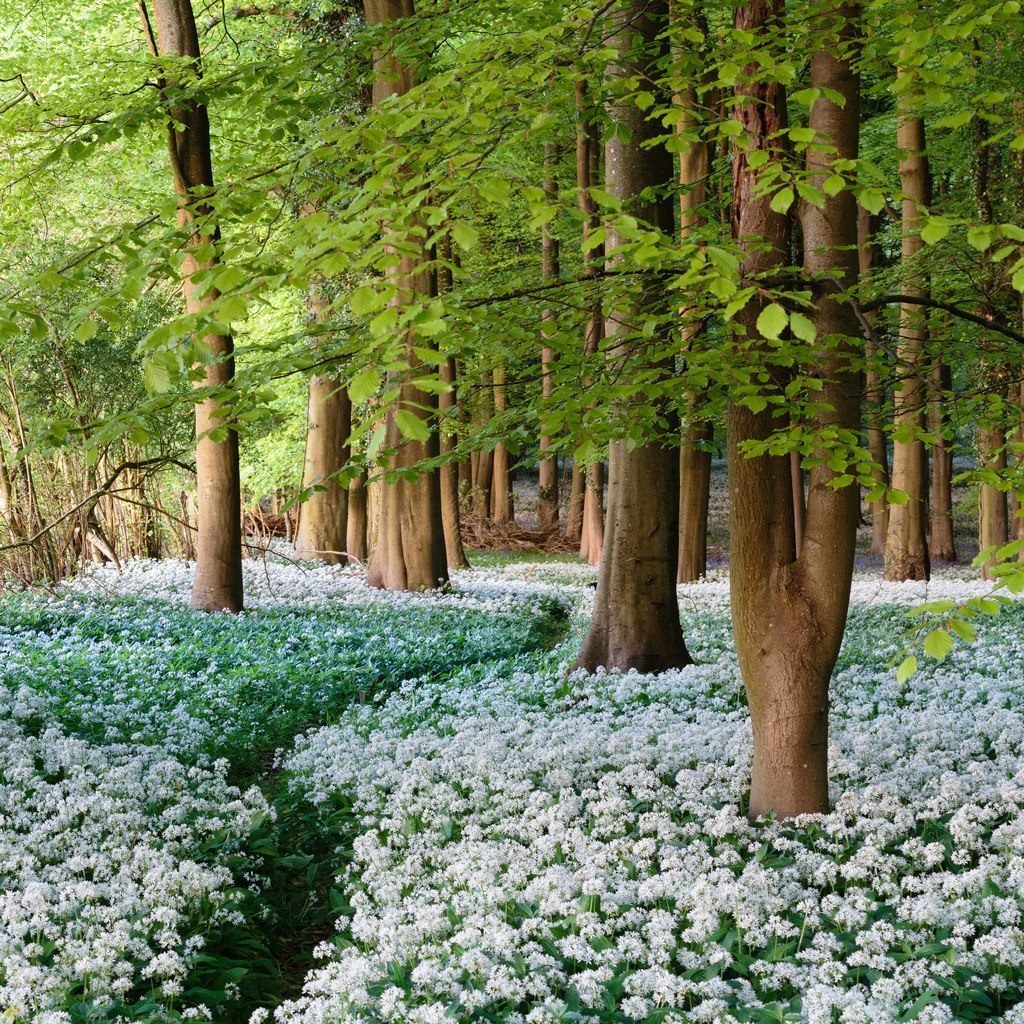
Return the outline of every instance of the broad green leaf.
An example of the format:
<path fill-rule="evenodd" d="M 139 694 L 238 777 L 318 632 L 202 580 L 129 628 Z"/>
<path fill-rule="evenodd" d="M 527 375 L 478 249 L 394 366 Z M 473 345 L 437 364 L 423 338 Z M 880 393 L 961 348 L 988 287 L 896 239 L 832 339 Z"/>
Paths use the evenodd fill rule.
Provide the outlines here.
<path fill-rule="evenodd" d="M 763 338 L 773 340 L 778 339 L 786 327 L 789 320 L 788 315 L 783 307 L 776 303 L 771 303 L 763 309 L 759 315 L 756 323 L 757 329 Z"/>

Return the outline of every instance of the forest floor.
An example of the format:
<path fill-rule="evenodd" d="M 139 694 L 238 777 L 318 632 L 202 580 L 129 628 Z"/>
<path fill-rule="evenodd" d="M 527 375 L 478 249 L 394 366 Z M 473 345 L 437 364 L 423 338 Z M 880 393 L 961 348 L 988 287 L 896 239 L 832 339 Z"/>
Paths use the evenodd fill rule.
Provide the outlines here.
<path fill-rule="evenodd" d="M 725 572 L 678 590 L 685 633 L 697 666 L 659 676 L 569 676 L 566 671 L 586 626 L 595 570 L 569 561 L 501 561 L 492 555 L 441 597 L 379 594 L 352 571 L 274 561 L 246 563 L 249 612 L 239 617 L 188 612 L 189 567 L 175 562 L 133 562 L 122 575 L 102 567 L 70 583 L 56 596 L 10 596 L 0 603 L 0 808 L 0 1004 L 12 1021 L 249 1020 L 275 1008 L 281 1022 L 604 1021 L 1024 1021 L 1024 771 L 1024 611 L 1013 608 L 983 624 L 978 641 L 897 686 L 892 667 L 906 643 L 907 609 L 926 598 L 961 600 L 988 590 L 965 569 L 945 569 L 929 584 L 887 584 L 864 572 L 855 581 L 849 629 L 833 684 L 832 812 L 801 824 L 749 823 L 741 812 L 750 759 L 750 729 L 731 639 Z"/>

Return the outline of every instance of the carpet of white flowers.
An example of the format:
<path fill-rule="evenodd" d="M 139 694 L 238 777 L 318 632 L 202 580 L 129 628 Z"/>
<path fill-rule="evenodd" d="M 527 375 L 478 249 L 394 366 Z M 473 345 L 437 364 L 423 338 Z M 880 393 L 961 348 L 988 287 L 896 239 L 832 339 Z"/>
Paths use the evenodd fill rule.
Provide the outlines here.
<path fill-rule="evenodd" d="M 743 1021 L 869 1022 L 1024 1021 L 1024 610 L 1011 609 L 981 625 L 978 641 L 897 686 L 892 666 L 904 643 L 905 609 L 925 599 L 962 599 L 988 591 L 967 570 L 951 571 L 927 586 L 856 579 L 847 640 L 834 678 L 831 747 L 834 812 L 789 824 L 748 822 L 741 812 L 749 772 L 750 729 L 730 638 L 727 580 L 721 575 L 678 591 L 686 636 L 697 666 L 657 677 L 566 675 L 585 626 L 594 571 L 572 563 L 512 564 L 460 573 L 450 596 L 374 594 L 355 573 L 267 562 L 246 566 L 250 612 L 238 619 L 188 613 L 189 568 L 166 562 L 92 571 L 55 598 L 13 598 L 0 608 L 0 1011 L 13 1021 L 275 1020 L 277 1024 L 504 1022 L 515 1024 Z M 253 991 L 250 960 L 280 957 L 258 937 L 288 925 L 274 899 L 282 863 L 292 888 L 322 865 L 331 875 L 326 928 L 303 933 L 302 973 L 272 991 Z"/>

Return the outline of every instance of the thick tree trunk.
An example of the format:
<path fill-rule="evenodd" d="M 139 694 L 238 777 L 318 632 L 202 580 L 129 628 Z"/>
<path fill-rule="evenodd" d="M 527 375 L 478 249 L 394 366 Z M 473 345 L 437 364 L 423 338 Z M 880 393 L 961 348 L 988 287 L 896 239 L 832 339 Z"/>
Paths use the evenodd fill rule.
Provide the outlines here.
<path fill-rule="evenodd" d="M 240 612 L 243 604 L 241 514 L 238 434 L 224 419 L 220 398 L 208 396 L 196 404 L 195 418 L 198 509 L 198 532 L 196 546 L 196 573 L 190 604 L 195 610 Z M 218 231 L 204 222 L 210 211 L 201 195 L 214 187 L 207 107 L 193 98 L 169 109 L 173 125 L 168 127 L 168 148 L 178 205 L 178 223 L 190 237 L 182 266 L 186 312 L 197 315 L 220 298 L 215 288 L 199 295 L 193 281 L 196 274 L 216 266 L 217 256 L 199 261 L 193 253 L 217 241 Z M 145 6 L 140 4 L 149 44 L 155 55 L 187 60 L 198 74 L 200 51 L 194 14 L 190 0 L 154 0 L 156 31 L 154 36 Z M 205 389 L 224 389 L 232 384 L 234 376 L 233 342 L 229 333 L 204 335 L 202 344 L 209 353 L 198 386 Z M 175 84 L 160 78 L 162 88 Z"/>
<path fill-rule="evenodd" d="M 630 448 L 624 440 L 610 446 L 609 470 L 608 523 L 592 621 L 576 665 L 592 671 L 600 668 L 657 672 L 691 663 L 682 635 L 675 586 L 678 539 L 678 457 L 675 447 L 651 441 Z M 606 142 L 606 188 L 633 216 L 668 233 L 672 232 L 672 208 L 668 198 L 650 199 L 652 191 L 666 196 L 673 174 L 672 158 L 662 143 L 652 141 L 663 134 L 656 120 L 649 120 L 629 95 L 609 106 L 609 116 L 619 128 Z M 651 83 L 657 80 L 656 64 L 663 48 L 659 40 L 667 22 L 667 2 L 623 0 L 613 14 L 620 65 L 610 72 L 620 78 L 633 76 Z M 611 310 L 604 333 L 612 342 L 610 358 L 643 364 L 644 354 L 636 349 L 634 320 L 644 307 L 657 303 L 658 297 L 649 295 Z M 614 338 L 627 336 L 631 350 L 628 356 L 615 349 Z M 608 251 L 612 252 L 625 241 L 610 227 Z M 621 257 L 611 256 L 611 266 L 620 267 Z"/>
<path fill-rule="evenodd" d="M 556 528 L 559 520 L 558 459 L 557 454 L 551 451 L 554 440 L 543 423 L 539 443 L 540 454 L 537 511 L 538 525 L 541 530 L 551 530 Z M 553 281 L 560 276 L 558 239 L 551 233 L 549 226 L 545 226 L 542 238 L 542 280 Z M 545 177 L 544 190 L 552 206 L 557 200 L 557 189 L 555 175 L 558 159 L 558 147 L 553 143 L 548 143 L 545 149 Z M 545 345 L 542 350 L 541 364 L 542 372 L 542 397 L 546 405 L 554 395 L 554 373 L 555 351 Z M 542 333 L 545 340 L 550 336 L 555 314 L 550 310 L 545 310 Z"/>
<path fill-rule="evenodd" d="M 919 306 L 906 303 L 901 309 L 898 348 L 899 375 L 894 390 L 894 416 L 896 430 L 912 436 L 893 439 L 892 487 L 906 496 L 906 501 L 891 505 L 885 556 L 885 578 L 889 580 L 926 580 L 930 575 L 929 552 L 926 539 L 927 451 L 918 436 L 925 426 L 924 412 L 926 395 L 924 351 L 927 334 L 926 321 Z M 927 293 L 920 272 L 912 264 L 923 244 L 919 233 L 923 216 L 930 201 L 929 169 L 926 155 L 924 121 L 908 108 L 907 100 L 901 96 L 898 102 L 897 144 L 900 154 L 899 170 L 903 194 L 902 211 L 902 256 L 904 263 L 903 292 L 922 297 Z"/>
<path fill-rule="evenodd" d="M 949 366 L 937 361 L 931 368 L 932 399 L 928 412 L 928 428 L 930 433 L 940 438 L 940 442 L 931 446 L 931 463 L 929 517 L 929 554 L 932 561 L 949 563 L 957 561 L 953 525 L 952 479 L 953 475 L 953 455 L 952 442 L 941 435 L 947 426 L 946 403 L 952 389 L 952 376 Z"/>
<path fill-rule="evenodd" d="M 349 495 L 347 485 L 338 479 L 338 474 L 349 461 L 352 405 L 344 384 L 330 375 L 314 375 L 309 381 L 307 399 L 307 427 L 302 488 L 316 488 L 301 506 L 294 550 L 298 557 L 339 565 L 347 563 L 347 542 Z M 320 294 L 313 294 L 310 299 L 311 320 L 315 323 L 322 323 L 328 304 Z"/>
<path fill-rule="evenodd" d="M 804 542 L 797 550 L 793 525 L 791 460 L 785 456 L 743 457 L 741 447 L 746 440 L 769 438 L 779 427 L 770 408 L 757 414 L 736 403 L 729 408 L 731 527 L 730 581 L 736 645 L 752 717 L 754 748 L 749 812 L 753 818 L 770 812 L 782 817 L 828 810 L 828 684 L 845 628 L 859 512 L 857 487 L 831 488 L 835 474 L 822 461 L 810 471 Z M 789 258 L 788 220 L 770 209 L 770 196 L 756 194 L 757 175 L 747 163 L 749 152 L 778 144 L 771 139 L 784 127 L 785 99 L 782 86 L 760 82 L 756 64 L 745 69 L 751 80 L 737 85 L 735 115 L 745 126 L 745 145 L 734 148 L 733 231 L 745 251 L 742 272 L 745 279 L 774 270 Z M 841 24 L 842 39 L 812 54 L 809 85 L 826 93 L 810 109 L 810 126 L 835 147 L 835 153 L 809 148 L 806 164 L 812 183 L 828 176 L 832 159 L 857 159 L 859 87 L 846 53 L 857 10 L 852 4 L 835 8 L 836 21 L 820 19 L 817 25 Z M 818 337 L 846 337 L 849 343 L 823 350 L 808 371 L 823 380 L 823 406 L 808 424 L 817 433 L 831 429 L 858 430 L 860 421 L 858 373 L 851 370 L 851 352 L 860 329 L 850 308 L 828 291 L 816 297 L 815 320 Z M 809 278 L 831 278 L 844 288 L 857 282 L 856 211 L 852 194 L 845 190 L 827 199 L 824 209 L 803 205 L 804 268 Z M 782 17 L 782 0 L 758 0 L 735 11 L 736 26 L 758 34 Z M 757 339 L 756 322 L 764 300 L 754 299 L 736 318 L 750 339 Z M 829 99 L 833 91 L 845 100 L 841 107 Z M 757 360 L 760 347 L 754 341 L 750 357 Z"/>
<path fill-rule="evenodd" d="M 397 403 L 387 414 L 385 445 L 393 453 L 389 458 L 388 471 L 397 475 L 381 482 L 380 525 L 367 576 L 368 585 L 395 590 L 433 589 L 448 583 L 448 573 L 442 514 L 440 476 L 436 469 L 409 473 L 415 467 L 440 455 L 439 438 L 434 414 L 438 409 L 437 395 L 422 390 L 408 380 L 401 384 Z M 397 286 L 396 306 L 410 303 L 416 295 L 430 294 L 432 286 L 424 252 L 417 250 L 412 237 L 401 239 L 399 264 L 389 272 Z M 391 97 L 407 93 L 413 86 L 411 70 L 394 58 L 385 47 L 374 55 L 373 105 L 377 107 Z M 365 17 L 368 24 L 385 24 L 414 15 L 414 0 L 364 0 Z M 395 414 L 402 409 L 429 421 L 430 437 L 424 441 L 402 437 Z M 414 370 L 419 361 L 413 352 L 417 339 L 410 337 L 406 356 Z"/>

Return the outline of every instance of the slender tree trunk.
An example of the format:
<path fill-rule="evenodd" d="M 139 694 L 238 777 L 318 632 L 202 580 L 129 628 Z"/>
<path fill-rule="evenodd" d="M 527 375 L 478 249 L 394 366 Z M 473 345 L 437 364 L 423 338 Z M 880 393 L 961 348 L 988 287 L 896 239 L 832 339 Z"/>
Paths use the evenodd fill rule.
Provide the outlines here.
<path fill-rule="evenodd" d="M 565 536 L 570 543 L 580 544 L 582 537 L 582 531 L 584 507 L 585 470 L 575 458 L 572 467 L 569 498 L 566 513 Z"/>
<path fill-rule="evenodd" d="M 906 501 L 891 505 L 885 557 L 885 578 L 891 580 L 926 580 L 930 574 L 929 552 L 926 537 L 927 451 L 919 436 L 925 425 L 924 413 L 926 394 L 924 375 L 924 351 L 927 335 L 926 322 L 919 307 L 906 303 L 901 309 L 898 354 L 898 379 L 894 389 L 894 415 L 896 431 L 893 448 L 892 488 L 906 496 Z M 897 145 L 900 152 L 900 177 L 903 194 L 902 211 L 902 257 L 904 264 L 904 293 L 925 297 L 926 291 L 920 271 L 912 264 L 923 244 L 919 233 L 923 216 L 930 202 L 930 188 L 923 119 L 913 113 L 906 98 L 901 95 L 898 101 Z"/>
<path fill-rule="evenodd" d="M 687 665 L 691 660 L 683 640 L 675 588 L 678 536 L 678 456 L 673 445 L 650 440 L 631 449 L 625 441 L 614 441 L 610 447 L 609 470 L 608 527 L 591 624 L 577 663 L 592 672 L 599 668 L 654 672 Z M 672 203 L 666 197 L 673 174 L 672 158 L 660 138 L 663 134 L 657 120 L 649 120 L 629 95 L 609 105 L 608 115 L 619 130 L 611 133 L 606 144 L 606 188 L 633 216 L 670 234 L 673 227 Z M 667 1 L 623 0 L 613 13 L 619 65 L 609 72 L 622 80 L 632 76 L 648 83 L 656 82 L 668 12 Z M 604 333 L 613 341 L 609 358 L 643 364 L 644 357 L 632 337 L 629 355 L 616 349 L 614 338 L 635 333 L 635 321 L 645 308 L 657 308 L 659 296 L 627 300 L 610 309 Z M 626 241 L 609 225 L 609 253 Z M 611 255 L 610 266 L 618 267 L 623 258 Z M 671 365 L 661 365 L 665 375 L 671 374 Z M 651 193 L 658 192 L 664 197 L 653 201 Z"/>
<path fill-rule="evenodd" d="M 196 572 L 190 607 L 205 611 L 240 611 L 243 604 L 241 514 L 238 434 L 224 419 L 220 397 L 214 396 L 197 401 L 195 414 L 198 521 Z M 199 261 L 194 254 L 199 249 L 216 247 L 218 231 L 204 222 L 211 212 L 202 196 L 213 188 L 209 122 L 206 107 L 196 99 L 184 99 L 169 110 L 173 125 L 168 125 L 168 150 L 178 202 L 178 225 L 190 235 L 182 267 L 186 312 L 199 315 L 220 297 L 215 288 L 200 295 L 193 282 L 196 274 L 217 266 L 217 255 Z M 140 2 L 144 27 L 153 53 L 186 61 L 199 73 L 200 49 L 191 0 L 154 0 L 156 31 L 154 36 L 144 2 Z M 202 344 L 209 354 L 198 386 L 209 389 L 224 389 L 232 384 L 234 376 L 233 342 L 230 333 L 204 334 Z M 173 81 L 160 80 L 161 87 L 173 86 Z"/>
<path fill-rule="evenodd" d="M 713 425 L 699 418 L 700 398 L 692 392 L 688 397 L 689 422 L 684 425 L 680 452 L 679 525 L 677 580 L 680 584 L 703 578 L 707 568 L 707 520 L 710 494 L 711 460 L 710 442 L 713 438 Z M 680 186 L 680 235 L 684 241 L 707 223 L 706 208 L 713 150 L 712 144 L 702 133 L 696 140 L 691 137 L 701 127 L 700 100 L 696 87 L 690 85 L 673 97 L 684 113 L 675 127 L 678 134 L 687 144 L 680 152 L 679 176 Z M 695 332 L 692 309 L 683 308 L 683 343 L 684 359 Z M 707 34 L 706 20 L 699 12 L 696 16 L 700 28 Z M 716 95 L 704 101 L 707 106 L 717 106 Z"/>
<path fill-rule="evenodd" d="M 352 405 L 344 384 L 331 375 L 315 375 L 309 380 L 307 400 L 307 427 L 302 489 L 316 488 L 301 506 L 295 544 L 296 555 L 300 558 L 319 560 L 334 565 L 346 564 L 349 497 L 347 485 L 339 480 L 337 475 L 349 461 Z M 313 293 L 309 303 L 312 323 L 322 323 L 329 305 L 321 293 Z"/>
<path fill-rule="evenodd" d="M 440 469 L 442 512 L 446 553 L 449 568 L 465 568 L 469 565 L 464 549 L 461 530 L 459 491 L 459 464 L 453 458 L 443 463 Z M 439 395 L 439 408 L 447 428 L 440 435 L 440 448 L 442 455 L 451 455 L 455 448 L 455 425 L 461 422 L 461 410 L 457 405 L 458 367 L 455 358 L 448 356 L 442 364 L 442 376 L 449 389 Z M 438 272 L 438 285 L 440 294 L 448 294 L 452 289 L 452 259 L 450 235 L 446 233 L 441 246 L 442 262 Z"/>
<path fill-rule="evenodd" d="M 443 524 L 446 550 L 449 568 L 464 568 L 469 566 L 463 544 L 460 517 L 458 463 L 448 460 L 441 467 L 440 474 Z M 442 373 L 445 381 L 453 390 L 441 394 L 439 399 L 441 414 L 450 414 L 455 404 L 455 390 L 457 383 L 456 361 L 449 356 L 442 365 Z M 442 454 L 451 453 L 455 447 L 452 435 L 442 433 L 440 444 Z"/>
<path fill-rule="evenodd" d="M 953 528 L 952 480 L 953 474 L 953 455 L 952 442 L 942 436 L 947 427 L 946 404 L 952 389 L 952 377 L 950 367 L 940 361 L 934 361 L 931 368 L 931 382 L 933 394 L 928 413 L 928 428 L 930 433 L 940 438 L 939 443 L 932 445 L 929 512 L 929 554 L 933 561 L 950 563 L 957 561 Z"/>
<path fill-rule="evenodd" d="M 494 450 L 480 450 L 473 453 L 472 466 L 472 504 L 474 515 L 481 520 L 489 519 L 491 513 L 494 463 Z M 477 427 L 485 427 L 490 420 L 493 407 L 494 395 L 491 371 L 482 371 L 481 384 L 473 418 Z"/>
<path fill-rule="evenodd" d="M 873 336 L 867 340 L 865 383 L 865 395 L 867 430 L 867 445 L 874 467 L 874 478 L 876 485 L 889 488 L 889 469 L 885 414 L 885 392 L 880 365 L 882 355 Z M 870 213 L 859 205 L 858 210 L 858 240 L 859 270 L 862 278 L 871 273 L 876 262 L 877 250 L 874 227 Z M 870 554 L 884 556 L 889 520 L 889 509 L 887 496 L 883 494 L 869 505 L 872 529 Z"/>
<path fill-rule="evenodd" d="M 576 177 L 578 204 L 583 217 L 583 240 L 586 245 L 590 236 L 600 225 L 600 216 L 589 189 L 600 181 L 601 149 L 601 133 L 589 99 L 586 82 L 578 78 L 575 89 L 578 124 L 576 161 Z M 584 468 L 579 556 L 592 565 L 600 564 L 604 542 L 604 467 L 599 461 Z M 588 250 L 586 269 L 592 280 L 591 309 L 584 340 L 585 358 L 593 358 L 598 352 L 604 333 L 603 303 L 597 279 L 597 269 L 604 256 L 605 245 L 598 245 Z"/>
<path fill-rule="evenodd" d="M 448 574 L 442 514 L 440 475 L 436 469 L 409 473 L 415 467 L 440 455 L 437 421 L 438 399 L 406 379 L 401 385 L 396 406 L 387 412 L 385 446 L 394 453 L 389 459 L 388 471 L 399 472 L 397 478 L 381 481 L 380 525 L 367 576 L 368 584 L 379 588 L 411 591 L 436 588 L 447 584 Z M 399 264 L 389 272 L 397 286 L 396 306 L 411 303 L 417 295 L 431 294 L 432 286 L 424 252 L 413 245 L 413 237 L 401 239 Z M 373 106 L 379 106 L 392 96 L 406 94 L 413 86 L 412 71 L 383 48 L 374 56 Z M 364 0 L 365 17 L 368 24 L 387 24 L 414 15 L 414 0 Z M 401 436 L 396 415 L 401 408 L 429 420 L 430 436 L 425 442 Z M 406 356 L 413 370 L 419 362 L 413 350 L 417 340 L 410 335 Z"/>
<path fill-rule="evenodd" d="M 351 481 L 349 488 L 349 510 L 346 541 L 346 547 L 350 560 L 365 563 L 368 556 L 369 513 L 368 506 L 368 491 L 365 473 L 361 473 Z"/>
<path fill-rule="evenodd" d="M 676 580 L 680 583 L 694 582 L 705 576 L 707 571 L 707 533 L 711 472 L 711 452 L 707 448 L 714 436 L 713 424 L 703 421 L 694 424 L 684 432 L 680 456 L 679 549 Z"/>
<path fill-rule="evenodd" d="M 510 454 L 504 441 L 500 441 L 494 449 L 493 458 L 493 473 L 491 493 L 491 520 L 497 524 L 507 524 L 514 520 Z M 500 364 L 495 366 L 492 374 L 494 390 L 495 413 L 502 417 L 508 410 L 508 404 L 505 366 Z"/>
<path fill-rule="evenodd" d="M 768 438 L 779 428 L 770 407 L 759 414 L 735 403 L 729 409 L 731 524 L 730 580 L 736 645 L 753 722 L 754 750 L 749 812 L 753 818 L 771 812 L 783 818 L 828 809 L 828 684 L 845 628 L 859 511 L 857 487 L 831 488 L 835 474 L 822 460 L 810 472 L 804 541 L 798 550 L 794 534 L 792 477 L 788 456 L 743 457 L 743 442 Z M 759 81 L 757 64 L 745 69 L 750 80 L 737 85 L 734 114 L 745 126 L 744 144 L 733 149 L 733 231 L 745 251 L 741 273 L 745 279 L 772 272 L 789 258 L 788 220 L 770 209 L 770 195 L 757 194 L 757 175 L 747 163 L 750 152 L 778 145 L 772 139 L 785 125 L 785 96 L 781 85 Z M 806 159 L 812 183 L 829 176 L 832 159 L 857 159 L 860 89 L 847 52 L 859 9 L 846 3 L 819 18 L 818 29 L 839 24 L 842 38 L 823 45 L 811 58 L 810 86 L 825 93 L 810 108 L 810 126 L 836 149 L 834 153 L 811 146 Z M 859 381 L 850 355 L 860 329 L 850 308 L 829 290 L 815 297 L 815 324 L 818 337 L 846 337 L 849 343 L 821 351 L 808 371 L 823 381 L 823 406 L 808 423 L 818 437 L 824 430 L 860 429 Z M 844 288 L 857 283 L 856 210 L 852 193 L 846 190 L 828 198 L 824 208 L 801 206 L 805 271 L 809 278 L 831 278 Z M 782 17 L 782 0 L 757 0 L 735 11 L 736 27 L 758 34 Z M 756 323 L 764 300 L 754 299 L 736 317 L 749 339 L 758 338 Z M 764 350 L 752 340 L 751 360 Z M 842 107 L 831 100 L 834 93 L 843 98 Z"/>
<path fill-rule="evenodd" d="M 539 444 L 540 452 L 537 511 L 538 525 L 541 530 L 554 530 L 559 522 L 558 456 L 551 451 L 554 440 L 543 424 Z M 542 240 L 542 279 L 546 281 L 556 280 L 560 275 L 558 239 L 552 234 L 549 225 L 545 225 Z M 544 189 L 550 203 L 554 204 L 558 198 L 555 177 L 558 159 L 558 147 L 553 143 L 548 143 L 545 149 L 545 178 Z M 546 405 L 554 395 L 554 373 L 555 351 L 546 345 L 542 348 L 542 397 Z M 544 314 L 544 326 L 542 331 L 545 341 L 550 337 L 555 316 L 554 311 L 546 310 Z"/>

